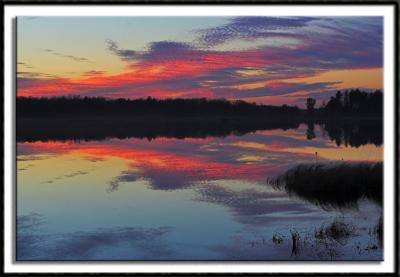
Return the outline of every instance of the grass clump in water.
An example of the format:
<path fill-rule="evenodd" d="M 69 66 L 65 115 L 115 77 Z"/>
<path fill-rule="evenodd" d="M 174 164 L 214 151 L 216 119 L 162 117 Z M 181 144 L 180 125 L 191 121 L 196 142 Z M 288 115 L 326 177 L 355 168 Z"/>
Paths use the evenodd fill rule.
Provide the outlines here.
<path fill-rule="evenodd" d="M 383 167 L 382 162 L 374 163 L 344 163 L 318 164 L 304 164 L 296 166 L 274 180 L 274 186 L 277 188 L 283 188 L 287 191 L 289 195 L 295 195 L 300 197 L 327 210 L 341 208 L 356 208 L 358 200 L 366 198 L 382 206 Z"/>

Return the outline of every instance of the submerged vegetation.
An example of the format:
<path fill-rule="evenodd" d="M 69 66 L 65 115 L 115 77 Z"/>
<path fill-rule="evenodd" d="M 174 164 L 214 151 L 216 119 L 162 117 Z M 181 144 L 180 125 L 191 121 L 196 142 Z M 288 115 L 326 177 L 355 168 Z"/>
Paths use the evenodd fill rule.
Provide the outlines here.
<path fill-rule="evenodd" d="M 360 257 L 371 251 L 376 251 L 382 247 L 382 238 L 378 236 L 376 232 L 379 228 L 382 233 L 382 220 L 369 233 L 368 240 L 358 240 L 365 235 L 364 228 L 360 228 L 355 224 L 349 222 L 342 216 L 337 216 L 332 221 L 324 223 L 316 227 L 313 233 L 310 228 L 301 230 L 293 228 L 289 230 L 287 235 L 284 235 L 275 233 L 272 237 L 272 242 L 277 246 L 285 247 L 292 258 L 299 259 L 337 260 L 341 258 L 343 254 L 352 249 L 351 252 Z"/>
<path fill-rule="evenodd" d="M 378 221 L 378 222 L 374 227 L 372 232 L 377 238 L 379 242 L 381 247 L 382 247 L 383 241 L 383 220 L 382 216 L 381 216 Z"/>
<path fill-rule="evenodd" d="M 339 242 L 340 242 L 344 239 L 346 239 L 355 234 L 355 228 L 352 224 L 348 223 L 345 222 L 343 218 L 335 218 L 334 221 L 327 226 L 322 225 L 318 228 L 315 229 L 314 235 L 316 239 L 322 239 L 331 238 Z"/>
<path fill-rule="evenodd" d="M 294 195 L 304 199 L 327 210 L 347 208 L 356 208 L 359 200 L 366 198 L 382 206 L 383 174 L 383 166 L 381 162 L 373 163 L 343 163 L 315 164 L 305 164 L 299 165 L 289 170 L 285 173 L 272 180 L 274 187 L 279 189 L 283 189 L 287 191 L 289 195 Z"/>

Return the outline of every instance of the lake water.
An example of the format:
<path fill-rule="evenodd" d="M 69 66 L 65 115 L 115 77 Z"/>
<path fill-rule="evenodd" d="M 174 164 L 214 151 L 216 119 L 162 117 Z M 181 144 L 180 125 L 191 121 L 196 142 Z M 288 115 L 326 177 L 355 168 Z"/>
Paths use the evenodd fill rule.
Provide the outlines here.
<path fill-rule="evenodd" d="M 313 129 L 303 123 L 299 128 L 286 130 L 276 129 L 223 137 L 189 138 L 111 138 L 101 140 L 19 141 L 17 147 L 17 260 L 235 260 L 383 260 L 381 244 L 374 231 L 382 215 L 381 205 L 368 199 L 359 199 L 356 206 L 327 209 L 275 187 L 268 181 L 298 164 L 334 162 L 382 161 L 383 147 L 366 139 L 358 143 L 340 144 L 318 125 Z M 314 232 L 322 226 L 328 226 L 336 220 L 352 226 L 352 234 L 343 239 L 317 239 Z M 297 233 L 301 240 L 301 247 L 293 248 L 292 234 Z"/>

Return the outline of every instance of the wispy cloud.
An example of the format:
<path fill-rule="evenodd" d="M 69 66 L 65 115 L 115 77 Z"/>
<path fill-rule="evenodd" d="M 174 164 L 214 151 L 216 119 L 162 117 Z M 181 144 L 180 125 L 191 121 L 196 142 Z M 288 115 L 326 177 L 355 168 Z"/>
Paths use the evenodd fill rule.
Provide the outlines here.
<path fill-rule="evenodd" d="M 22 66 L 28 69 L 30 69 L 35 68 L 29 64 L 25 62 L 18 62 L 17 64 Z"/>
<path fill-rule="evenodd" d="M 56 56 L 65 58 L 78 62 L 91 62 L 89 63 L 93 62 L 88 59 L 83 57 L 81 57 L 76 56 L 60 53 L 54 50 L 50 49 L 42 49 L 43 51 L 51 54 Z"/>
<path fill-rule="evenodd" d="M 301 34 L 291 32 L 287 32 L 302 27 L 316 19 L 312 17 L 263 17 L 256 16 L 252 17 L 242 17 L 234 18 L 227 24 L 212 28 L 196 30 L 200 36 L 199 43 L 203 46 L 209 47 L 221 44 L 230 41 L 238 39 L 245 40 L 252 40 L 260 38 L 282 38 L 286 37 L 295 38 L 303 38 Z"/>
<path fill-rule="evenodd" d="M 91 71 L 87 71 L 82 74 L 84 76 L 91 77 L 96 76 L 100 76 L 106 73 L 104 72 L 106 71 L 94 70 L 89 70 Z"/>
<path fill-rule="evenodd" d="M 128 50 L 120 49 L 118 43 L 110 39 L 106 39 L 106 41 L 107 49 L 113 53 L 121 58 L 121 59 L 128 60 L 135 58 L 136 58 L 137 54 L 137 52 L 133 50 Z"/>

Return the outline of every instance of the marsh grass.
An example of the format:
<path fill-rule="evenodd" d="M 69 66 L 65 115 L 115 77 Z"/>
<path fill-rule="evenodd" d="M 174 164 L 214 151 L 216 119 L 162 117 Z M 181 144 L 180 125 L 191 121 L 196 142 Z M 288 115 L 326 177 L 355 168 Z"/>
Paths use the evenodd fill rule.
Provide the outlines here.
<path fill-rule="evenodd" d="M 284 236 L 280 235 L 282 234 L 275 233 L 272 238 L 272 242 L 275 244 L 281 244 L 284 240 Z"/>
<path fill-rule="evenodd" d="M 346 239 L 356 234 L 356 229 L 352 224 L 348 223 L 345 222 L 343 218 L 335 218 L 333 222 L 327 226 L 323 225 L 315 229 L 314 236 L 315 238 L 320 240 L 329 239 L 333 239 L 338 242 L 341 243 Z"/>
<path fill-rule="evenodd" d="M 272 238 L 273 244 L 285 245 L 289 245 L 291 248 L 290 256 L 297 258 L 314 257 L 315 259 L 326 260 L 333 260 L 339 258 L 344 252 L 342 251 L 349 251 L 348 248 L 353 238 L 362 235 L 362 229 L 359 228 L 351 222 L 346 221 L 343 216 L 339 216 L 330 221 L 315 227 L 314 232 L 310 230 L 301 232 L 301 234 L 295 227 L 289 230 L 290 234 L 288 237 L 275 233 Z M 367 252 L 379 250 L 377 246 L 373 241 L 369 241 L 368 244 L 361 245 L 359 242 L 354 245 L 354 251 L 357 251 L 358 255 L 362 255 L 366 250 Z M 372 229 L 370 235 L 376 236 L 379 229 L 379 223 Z"/>
<path fill-rule="evenodd" d="M 381 249 L 383 245 L 383 221 L 382 217 L 380 217 L 377 224 L 375 226 L 373 230 L 373 234 L 375 235 L 379 242 Z"/>
<path fill-rule="evenodd" d="M 301 250 L 301 238 L 299 233 L 295 230 L 291 230 L 290 232 L 291 234 L 292 244 L 292 248 L 291 255 L 298 256 L 300 254 Z"/>
<path fill-rule="evenodd" d="M 290 196 L 294 195 L 304 199 L 327 210 L 347 208 L 357 208 L 359 199 L 368 199 L 382 206 L 383 166 L 381 162 L 373 163 L 343 163 L 311 164 L 304 164 L 294 167 L 272 181 L 272 185 L 278 189 L 285 189 Z"/>

